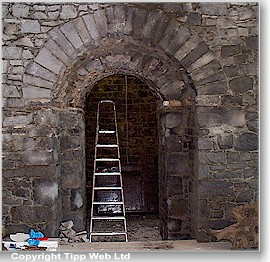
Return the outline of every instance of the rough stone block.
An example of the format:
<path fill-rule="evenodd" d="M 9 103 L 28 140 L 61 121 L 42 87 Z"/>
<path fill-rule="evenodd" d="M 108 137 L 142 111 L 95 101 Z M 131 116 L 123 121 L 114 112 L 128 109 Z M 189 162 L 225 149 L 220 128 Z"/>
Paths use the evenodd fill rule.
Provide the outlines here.
<path fill-rule="evenodd" d="M 84 22 L 83 21 L 81 17 L 76 18 L 73 22 L 75 27 L 76 27 L 77 31 L 81 38 L 84 43 L 88 43 L 90 40 L 91 39 L 87 29 Z"/>
<path fill-rule="evenodd" d="M 201 150 L 211 150 L 213 147 L 213 143 L 211 139 L 207 137 L 199 137 L 198 140 L 198 149 Z"/>
<path fill-rule="evenodd" d="M 237 193 L 236 200 L 237 203 L 250 203 L 253 199 L 254 201 L 255 193 L 254 195 L 254 190 L 250 190 L 252 189 L 248 190 L 244 190 L 240 192 Z"/>
<path fill-rule="evenodd" d="M 170 113 L 166 115 L 166 128 L 172 128 L 176 127 L 180 125 L 182 120 L 181 114 L 177 113 Z"/>
<path fill-rule="evenodd" d="M 78 34 L 74 25 L 73 22 L 68 22 L 70 23 L 65 23 L 64 25 L 60 27 L 60 29 L 71 43 L 75 48 L 76 49 L 80 48 L 83 44 L 83 43 L 79 35 Z"/>
<path fill-rule="evenodd" d="M 75 6 L 71 5 L 63 5 L 62 8 L 60 15 L 61 20 L 62 19 L 66 19 L 75 18 L 77 15 L 78 14 Z"/>
<path fill-rule="evenodd" d="M 218 136 L 218 144 L 221 150 L 222 149 L 228 149 L 233 147 L 233 135 L 231 134 L 223 134 Z"/>
<path fill-rule="evenodd" d="M 167 157 L 167 170 L 168 174 L 183 176 L 187 174 L 191 174 L 192 172 L 191 162 L 190 157 L 188 153 L 176 153 L 172 154 L 169 154 Z"/>
<path fill-rule="evenodd" d="M 46 69 L 38 64 L 34 62 L 33 61 L 26 69 L 26 73 L 36 76 L 40 77 L 51 82 L 55 82 L 57 79 L 57 74 L 54 73 Z"/>
<path fill-rule="evenodd" d="M 3 45 L 2 50 L 3 59 L 20 59 L 21 57 L 22 52 L 22 48 L 20 47 L 12 47 L 4 46 Z"/>
<path fill-rule="evenodd" d="M 188 201 L 181 198 L 183 197 L 179 196 L 175 196 L 171 198 L 170 197 L 167 201 L 168 207 L 168 212 L 169 216 L 177 217 L 179 218 L 184 217 L 187 215 L 188 211 Z"/>
<path fill-rule="evenodd" d="M 197 26 L 197 25 L 201 25 L 202 21 L 202 19 L 201 14 L 194 12 L 192 12 L 188 14 L 186 22 L 188 25 Z"/>
<path fill-rule="evenodd" d="M 22 21 L 21 29 L 21 33 L 40 33 L 41 31 L 40 25 L 38 21 L 39 20 L 28 20 L 26 19 Z"/>
<path fill-rule="evenodd" d="M 50 110 L 40 110 L 36 112 L 34 119 L 37 125 L 40 126 L 56 126 L 57 124 L 57 118 L 55 114 Z"/>
<path fill-rule="evenodd" d="M 93 40 L 98 41 L 100 38 L 99 32 L 95 23 L 93 16 L 89 15 L 84 15 L 86 16 L 82 16 L 82 17 L 84 21 L 88 31 L 90 35 Z"/>
<path fill-rule="evenodd" d="M 182 178 L 177 176 L 169 176 L 167 179 L 167 192 L 168 196 L 182 195 Z"/>
<path fill-rule="evenodd" d="M 243 105 L 243 101 L 241 97 L 237 96 L 233 96 L 227 95 L 229 96 L 222 96 L 221 100 L 221 104 L 224 106 L 235 106 L 237 107 Z"/>
<path fill-rule="evenodd" d="M 191 72 L 199 68 L 204 66 L 209 63 L 215 59 L 215 56 L 213 52 L 208 52 L 205 54 L 197 60 L 192 64 L 189 66 L 188 71 L 189 72 Z"/>
<path fill-rule="evenodd" d="M 28 17 L 29 13 L 29 6 L 27 5 L 21 4 L 17 4 L 12 6 L 12 15 L 15 17 L 21 18 L 25 18 Z"/>
<path fill-rule="evenodd" d="M 43 150 L 35 150 L 31 151 L 26 151 L 22 153 L 21 158 L 22 162 L 27 165 L 49 165 L 54 163 L 54 159 L 53 152 L 51 152 Z"/>
<path fill-rule="evenodd" d="M 2 86 L 2 96 L 6 98 L 13 97 L 11 98 L 20 97 L 19 91 L 18 90 L 16 86 L 4 84 Z"/>
<path fill-rule="evenodd" d="M 235 78 L 230 81 L 229 84 L 232 91 L 236 93 L 243 93 L 250 90 L 253 90 L 253 79 L 251 77 L 245 76 L 242 76 Z"/>
<path fill-rule="evenodd" d="M 42 48 L 38 54 L 35 59 L 35 62 L 43 66 L 52 72 L 56 74 L 59 74 L 64 64 L 53 55 L 48 49 L 44 48 Z"/>
<path fill-rule="evenodd" d="M 24 74 L 23 78 L 23 82 L 25 85 L 29 85 L 43 88 L 53 89 L 53 83 L 48 81 L 41 78 L 26 74 Z"/>
<path fill-rule="evenodd" d="M 68 162 L 64 164 L 62 164 L 61 169 L 61 179 L 62 187 L 63 189 L 72 188 L 77 189 L 81 187 L 81 181 L 78 176 L 80 174 L 82 174 L 82 166 L 81 162 L 77 161 L 71 161 L 73 162 Z"/>
<path fill-rule="evenodd" d="M 61 61 L 66 65 L 68 65 L 69 61 L 69 58 L 64 52 L 53 40 L 50 40 L 46 42 L 44 46 L 57 58 Z"/>
<path fill-rule="evenodd" d="M 242 134 L 237 138 L 236 138 L 234 147 L 235 147 L 236 150 L 241 151 L 253 151 L 258 149 L 258 135 L 254 133 L 250 133 L 246 132 Z"/>
<path fill-rule="evenodd" d="M 175 135 L 170 135 L 172 136 L 169 136 L 166 140 L 167 151 L 170 152 L 181 152 L 182 150 L 182 143 L 179 137 Z"/>
<path fill-rule="evenodd" d="M 94 12 L 94 19 L 99 32 L 101 37 L 105 37 L 107 35 L 108 31 L 107 18 L 105 14 L 105 10 L 103 9 L 99 9 Z"/>
<path fill-rule="evenodd" d="M 82 142 L 80 137 L 70 136 L 66 137 L 68 136 L 62 136 L 64 137 L 60 137 L 60 145 L 61 149 L 66 149 L 77 148 L 81 146 L 81 142 Z"/>
<path fill-rule="evenodd" d="M 227 58 L 241 53 L 241 47 L 238 45 L 229 45 L 227 46 L 222 46 L 221 49 L 221 55 L 223 58 Z"/>
<path fill-rule="evenodd" d="M 208 3 L 200 3 L 201 10 L 202 14 L 212 15 L 216 16 L 217 15 L 225 15 L 227 12 L 227 4 L 225 3 L 214 3 L 216 4 Z"/>
<path fill-rule="evenodd" d="M 180 61 L 188 54 L 189 54 L 191 50 L 192 50 L 198 46 L 201 41 L 199 37 L 193 35 L 179 50 L 175 53 L 175 57 Z"/>
<path fill-rule="evenodd" d="M 209 49 L 208 48 L 207 44 L 204 42 L 202 42 L 180 61 L 181 63 L 184 67 L 188 67 L 201 57 L 206 53 L 207 53 Z"/>
<path fill-rule="evenodd" d="M 52 38 L 57 44 L 60 48 L 60 49 L 64 51 L 64 52 L 68 57 L 72 57 L 72 55 L 75 51 L 74 47 L 71 44 L 60 30 L 52 29 L 49 33 Z M 62 52 L 61 55 L 63 56 Z M 57 57 L 56 54 L 55 56 Z M 55 52 L 54 53 L 55 55 Z"/>
<path fill-rule="evenodd" d="M 17 223 L 29 221 L 29 222 L 34 224 L 37 223 L 47 222 L 47 223 L 53 219 L 54 219 L 54 206 L 43 206 L 45 205 L 39 206 L 29 206 L 25 205 L 23 206 L 15 207 L 11 207 L 12 221 L 13 222 L 17 222 Z"/>
<path fill-rule="evenodd" d="M 27 87 L 23 87 L 22 92 L 23 90 L 23 97 L 26 99 L 46 98 L 50 98 L 51 96 L 51 90 L 43 88 L 32 86 L 25 86 Z"/>
<path fill-rule="evenodd" d="M 32 114 L 28 114 L 26 115 L 16 116 L 4 117 L 3 124 L 4 128 L 6 126 L 24 126 L 28 125 L 32 123 L 33 118 Z"/>
<path fill-rule="evenodd" d="M 198 188 L 198 193 L 199 197 L 207 197 L 226 196 L 234 196 L 234 192 L 232 188 L 233 183 L 224 181 L 199 181 Z"/>
<path fill-rule="evenodd" d="M 251 36 L 246 39 L 246 44 L 248 49 L 258 49 L 259 47 L 258 37 L 256 36 Z"/>
<path fill-rule="evenodd" d="M 14 45 L 19 46 L 34 47 L 34 45 L 30 38 L 31 37 L 26 37 L 28 36 L 21 38 L 13 42 Z"/>

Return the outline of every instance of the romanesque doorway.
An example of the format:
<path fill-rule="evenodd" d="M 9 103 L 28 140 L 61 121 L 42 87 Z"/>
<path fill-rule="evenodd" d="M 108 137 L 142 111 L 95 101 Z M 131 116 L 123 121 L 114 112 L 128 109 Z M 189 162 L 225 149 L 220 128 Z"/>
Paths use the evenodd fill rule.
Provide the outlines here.
<path fill-rule="evenodd" d="M 155 237 L 160 240 L 159 227 L 159 201 L 158 178 L 158 163 L 159 141 L 158 130 L 157 107 L 158 99 L 147 85 L 137 77 L 130 75 L 115 74 L 104 78 L 94 85 L 93 89 L 87 96 L 85 106 L 85 140 L 87 201 L 89 208 L 91 202 L 92 182 L 96 123 L 97 105 L 100 100 L 113 100 L 116 104 L 117 118 L 122 171 L 129 237 L 130 240 L 142 240 Z M 140 230 L 145 232 L 140 235 Z"/>

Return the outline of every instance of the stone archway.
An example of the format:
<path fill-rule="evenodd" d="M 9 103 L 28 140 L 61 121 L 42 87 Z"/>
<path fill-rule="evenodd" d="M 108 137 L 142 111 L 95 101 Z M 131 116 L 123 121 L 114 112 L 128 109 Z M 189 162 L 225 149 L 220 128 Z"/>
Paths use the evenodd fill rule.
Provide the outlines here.
<path fill-rule="evenodd" d="M 140 7 L 116 6 L 100 7 L 56 27 L 48 33 L 48 38 L 31 63 L 29 63 L 23 76 L 22 94 L 26 104 L 34 107 L 39 122 L 51 125 L 52 135 L 57 141 L 53 154 L 50 150 L 42 159 L 41 163 L 48 161 L 56 168 L 51 171 L 52 180 L 51 184 L 59 186 L 53 199 L 57 198 L 51 211 L 53 217 L 57 218 L 55 224 L 48 229 L 51 235 L 57 235 L 59 220 L 73 219 L 79 228 L 84 228 L 85 220 L 84 216 L 85 212 L 84 200 L 85 170 L 84 163 L 77 159 L 83 159 L 85 153 L 82 147 L 84 143 L 84 100 L 86 95 L 97 81 L 110 74 L 120 73 L 131 74 L 145 81 L 162 100 L 160 110 L 161 150 L 165 153 L 161 156 L 159 169 L 165 171 L 160 182 L 164 187 L 163 197 L 161 202 L 163 227 L 162 232 L 163 237 L 171 239 L 193 237 L 201 222 L 197 222 L 197 214 L 201 201 L 197 206 L 193 205 L 197 199 L 196 177 L 198 167 L 193 166 L 194 158 L 198 157 L 196 153 L 196 116 L 195 91 L 200 95 L 227 93 L 227 85 L 219 63 L 204 41 L 191 30 L 176 19 L 158 10 L 146 11 Z M 26 153 L 22 160 L 27 164 L 34 165 L 41 164 Z M 173 187 L 177 180 L 182 191 L 175 193 Z M 39 203 L 48 205 L 52 202 L 38 199 Z M 211 78 L 215 78 L 215 85 L 208 84 Z M 208 111 L 200 110 L 206 115 Z M 47 218 L 44 224 L 48 223 Z"/>

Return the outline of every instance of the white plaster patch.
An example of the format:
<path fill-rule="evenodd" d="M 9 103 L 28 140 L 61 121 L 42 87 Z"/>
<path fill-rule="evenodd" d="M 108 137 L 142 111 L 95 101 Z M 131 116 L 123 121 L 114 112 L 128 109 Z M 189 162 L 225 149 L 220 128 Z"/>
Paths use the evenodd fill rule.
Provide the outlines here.
<path fill-rule="evenodd" d="M 43 185 L 43 186 L 39 188 L 39 193 L 41 198 L 46 198 L 44 199 L 48 198 L 54 200 L 58 197 L 58 185 L 57 183 L 53 183 L 53 184 L 49 186 L 47 185 Z"/>
<path fill-rule="evenodd" d="M 74 205 L 78 208 L 82 207 L 83 205 L 83 199 L 80 193 L 78 192 L 77 191 L 74 199 Z"/>

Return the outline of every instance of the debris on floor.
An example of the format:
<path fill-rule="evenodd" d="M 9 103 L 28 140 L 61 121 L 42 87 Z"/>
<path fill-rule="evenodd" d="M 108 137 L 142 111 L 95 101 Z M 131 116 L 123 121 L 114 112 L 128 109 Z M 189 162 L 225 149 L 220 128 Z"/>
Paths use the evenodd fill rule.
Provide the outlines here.
<path fill-rule="evenodd" d="M 160 233 L 159 225 L 160 221 L 158 215 L 158 214 L 129 214 L 125 217 L 127 217 L 127 225 L 128 237 L 129 241 L 158 241 L 162 240 Z"/>
<path fill-rule="evenodd" d="M 70 221 L 61 222 L 60 229 L 60 241 L 63 243 L 67 242 L 65 243 L 83 242 L 88 242 L 87 237 L 87 231 L 76 232 L 73 228 L 74 223 L 73 222 L 72 220 L 68 220 Z"/>
<path fill-rule="evenodd" d="M 18 250 L 22 250 L 35 251 L 39 250 L 46 251 L 44 250 L 52 251 L 56 251 L 58 247 L 58 241 L 54 240 L 50 240 L 46 237 L 44 235 L 42 232 L 35 232 L 32 228 L 28 234 L 20 232 L 19 232 L 15 234 L 10 234 L 9 239 L 10 237 L 11 241 L 2 241 L 2 246 L 3 250 L 7 250 L 11 251 Z"/>

